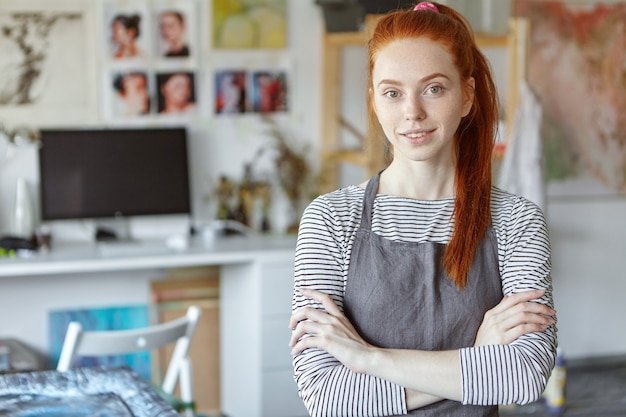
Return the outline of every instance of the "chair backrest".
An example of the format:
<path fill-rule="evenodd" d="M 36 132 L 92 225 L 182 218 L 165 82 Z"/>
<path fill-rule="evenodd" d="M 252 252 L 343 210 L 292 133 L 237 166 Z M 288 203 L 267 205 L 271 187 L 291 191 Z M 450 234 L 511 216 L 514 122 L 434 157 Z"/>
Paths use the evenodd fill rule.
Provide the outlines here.
<path fill-rule="evenodd" d="M 128 353 L 145 350 L 152 350 L 176 342 L 166 373 L 161 386 L 162 390 L 168 394 L 172 394 L 178 380 L 180 384 L 181 396 L 183 401 L 192 401 L 191 367 L 188 352 L 201 312 L 197 306 L 190 306 L 185 316 L 168 322 L 137 329 L 109 331 L 83 331 L 80 322 L 70 322 L 66 334 L 57 366 L 57 371 L 65 371 L 70 369 L 75 358 L 82 356 L 101 356 Z"/>

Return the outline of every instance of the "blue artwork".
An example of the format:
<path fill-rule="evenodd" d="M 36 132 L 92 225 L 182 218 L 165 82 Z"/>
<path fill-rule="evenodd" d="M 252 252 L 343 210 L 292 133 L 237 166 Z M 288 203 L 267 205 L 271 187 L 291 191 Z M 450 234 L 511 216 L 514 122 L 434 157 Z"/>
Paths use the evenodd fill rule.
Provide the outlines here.
<path fill-rule="evenodd" d="M 58 361 L 68 325 L 71 321 L 79 321 L 85 331 L 106 330 L 116 330 L 140 328 L 150 325 L 148 305 L 139 305 L 131 306 L 85 309 L 50 311 L 49 316 L 49 335 L 50 357 L 54 367 Z M 72 367 L 96 367 L 100 366 L 111 367 L 128 366 L 139 375 L 147 380 L 151 380 L 151 357 L 149 351 L 142 351 L 131 354 L 93 357 L 79 357 Z"/>

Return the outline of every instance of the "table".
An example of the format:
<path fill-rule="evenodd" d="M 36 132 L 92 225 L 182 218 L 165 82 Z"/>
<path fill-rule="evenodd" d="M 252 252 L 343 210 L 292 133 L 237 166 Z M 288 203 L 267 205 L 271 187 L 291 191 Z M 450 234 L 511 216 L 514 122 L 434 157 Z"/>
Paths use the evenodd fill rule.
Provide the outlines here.
<path fill-rule="evenodd" d="M 153 390 L 149 384 L 129 369 L 123 368 L 106 369 L 102 368 L 82 368 L 64 372 L 50 371 L 26 372 L 0 375 L 0 415 L 9 415 L 15 417 L 39 415 L 74 417 L 89 415 L 92 409 L 92 415 L 105 415 L 115 417 L 180 417 L 172 407 Z"/>

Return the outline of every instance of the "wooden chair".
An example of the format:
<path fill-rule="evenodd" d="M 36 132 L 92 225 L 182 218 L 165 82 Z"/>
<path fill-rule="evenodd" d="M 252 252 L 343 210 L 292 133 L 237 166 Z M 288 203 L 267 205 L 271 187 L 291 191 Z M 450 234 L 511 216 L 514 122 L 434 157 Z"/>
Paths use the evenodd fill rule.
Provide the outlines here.
<path fill-rule="evenodd" d="M 184 317 L 139 329 L 107 331 L 83 331 L 81 324 L 77 322 L 70 322 L 66 334 L 57 366 L 57 371 L 65 371 L 71 369 L 74 359 L 81 356 L 101 356 L 122 354 L 155 349 L 176 342 L 163 382 L 159 387 L 163 396 L 175 408 L 186 416 L 194 417 L 195 407 L 193 391 L 191 363 L 188 355 L 189 347 L 202 311 L 197 306 L 191 306 Z M 180 401 L 175 401 L 174 390 L 178 381 L 180 390 Z"/>

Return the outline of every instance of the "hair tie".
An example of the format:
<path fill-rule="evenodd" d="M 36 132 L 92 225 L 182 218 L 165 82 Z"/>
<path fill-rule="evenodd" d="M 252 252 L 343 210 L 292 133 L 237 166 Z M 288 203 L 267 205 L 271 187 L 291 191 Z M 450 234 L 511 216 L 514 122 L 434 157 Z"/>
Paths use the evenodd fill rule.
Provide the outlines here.
<path fill-rule="evenodd" d="M 430 11 L 439 12 L 438 7 L 434 4 L 430 2 L 420 2 L 415 6 L 413 10 L 416 11 L 428 10 Z"/>

